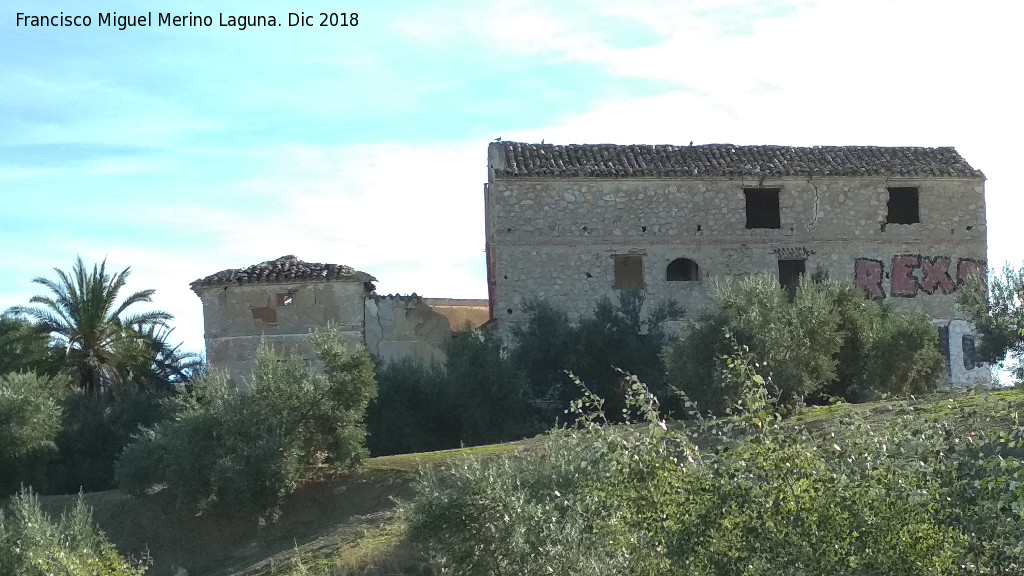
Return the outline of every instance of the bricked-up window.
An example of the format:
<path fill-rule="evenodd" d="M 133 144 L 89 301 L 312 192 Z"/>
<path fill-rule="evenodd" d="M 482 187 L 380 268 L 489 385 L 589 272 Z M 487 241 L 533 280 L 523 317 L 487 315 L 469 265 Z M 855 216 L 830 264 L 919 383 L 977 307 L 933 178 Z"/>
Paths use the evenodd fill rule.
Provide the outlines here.
<path fill-rule="evenodd" d="M 678 258 L 669 263 L 666 269 L 666 281 L 695 281 L 699 280 L 699 271 L 697 263 L 692 260 L 685 258 Z"/>
<path fill-rule="evenodd" d="M 919 191 L 917 187 L 888 187 L 889 198 L 887 205 L 887 224 L 912 224 L 920 222 L 919 201 Z"/>
<path fill-rule="evenodd" d="M 779 194 L 780 188 L 748 188 L 744 190 L 746 205 L 746 229 L 781 229 Z"/>
<path fill-rule="evenodd" d="M 630 254 L 626 255 L 614 255 L 614 288 L 627 290 L 644 288 L 643 273 L 643 258 L 641 255 Z"/>
<path fill-rule="evenodd" d="M 786 290 L 791 301 L 795 298 L 797 287 L 801 278 L 805 272 L 805 260 L 779 260 L 779 278 L 781 286 Z"/>

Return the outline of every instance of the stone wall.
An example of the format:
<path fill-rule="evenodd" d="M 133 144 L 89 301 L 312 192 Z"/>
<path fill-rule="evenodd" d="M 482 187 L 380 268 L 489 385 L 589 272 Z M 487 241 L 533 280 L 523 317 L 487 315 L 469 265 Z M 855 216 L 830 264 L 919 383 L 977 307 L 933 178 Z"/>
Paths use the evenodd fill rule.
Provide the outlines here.
<path fill-rule="evenodd" d="M 330 321 L 338 328 L 346 344 L 353 347 L 363 345 L 364 286 L 359 281 L 334 281 L 313 283 L 267 283 L 240 285 L 201 287 L 197 290 L 203 303 L 207 359 L 210 366 L 226 370 L 237 379 L 246 380 L 250 379 L 257 349 L 261 340 L 281 350 L 295 351 L 305 358 L 314 358 L 308 339 L 313 328 L 325 326 Z"/>
<path fill-rule="evenodd" d="M 443 362 L 447 359 L 442 349 L 451 336 L 451 331 L 447 318 L 433 309 L 419 296 L 374 296 L 365 298 L 365 343 L 370 352 L 385 362 L 389 362 L 408 357 L 416 358 L 426 362 Z"/>
<path fill-rule="evenodd" d="M 331 323 L 338 328 L 345 344 L 352 348 L 365 346 L 371 353 L 386 363 L 410 356 L 426 362 L 444 362 L 443 346 L 451 336 L 448 317 L 434 309 L 418 296 L 380 296 L 366 293 L 362 281 L 337 281 L 298 283 L 259 283 L 196 288 L 203 302 L 206 337 L 207 361 L 211 367 L 226 370 L 239 382 L 250 380 L 259 344 L 264 341 L 279 350 L 294 352 L 312 362 L 315 356 L 309 342 L 313 330 Z M 461 308 L 456 303 L 448 302 L 455 308 Z M 473 308 L 464 302 L 462 308 Z"/>
<path fill-rule="evenodd" d="M 486 191 L 486 227 L 495 319 L 506 325 L 523 319 L 524 303 L 533 298 L 545 299 L 577 316 L 589 313 L 599 297 L 615 297 L 615 256 L 634 254 L 642 259 L 643 284 L 650 304 L 673 299 L 691 312 L 706 304 L 709 278 L 757 273 L 779 275 L 780 260 L 802 260 L 807 274 L 825 272 L 830 278 L 855 282 L 872 297 L 883 298 L 899 307 L 918 308 L 945 325 L 959 317 L 953 299 L 963 277 L 984 267 L 987 246 L 983 179 L 979 178 L 901 179 L 843 177 L 764 179 L 745 178 L 692 179 L 500 178 L 492 180 Z M 748 228 L 745 188 L 779 188 L 779 228 Z M 918 187 L 920 223 L 887 224 L 888 187 Z M 680 257 L 696 262 L 699 272 L 697 281 L 668 281 L 666 274 L 668 264 Z"/>

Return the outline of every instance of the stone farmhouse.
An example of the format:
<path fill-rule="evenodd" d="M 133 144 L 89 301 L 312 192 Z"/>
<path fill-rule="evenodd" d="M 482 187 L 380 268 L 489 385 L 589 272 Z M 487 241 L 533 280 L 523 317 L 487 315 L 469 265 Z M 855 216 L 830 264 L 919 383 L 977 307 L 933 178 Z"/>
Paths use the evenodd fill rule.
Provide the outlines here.
<path fill-rule="evenodd" d="M 236 380 L 244 381 L 251 376 L 256 353 L 262 340 L 278 349 L 296 351 L 309 361 L 314 357 L 309 341 L 313 329 L 333 323 L 349 346 L 363 346 L 384 362 L 412 356 L 427 361 L 444 361 L 443 345 L 453 331 L 467 326 L 477 327 L 487 320 L 486 300 L 428 299 L 417 296 L 376 295 L 373 276 L 344 265 L 309 263 L 290 255 L 238 269 L 228 269 L 197 280 L 190 285 L 203 304 L 207 360 L 210 366 L 227 370 Z"/>
<path fill-rule="evenodd" d="M 706 303 L 708 278 L 759 273 L 776 275 L 784 286 L 793 287 L 801 275 L 823 272 L 833 279 L 853 281 L 867 296 L 928 313 L 937 325 L 953 385 L 989 382 L 990 370 L 973 359 L 974 339 L 970 325 L 958 316 L 953 298 L 967 275 L 984 269 L 987 252 L 984 177 L 952 148 L 839 146 L 814 147 L 707 145 L 561 145 L 495 142 L 488 148 L 488 181 L 485 187 L 486 248 L 490 315 L 501 325 L 521 319 L 529 299 L 543 299 L 576 315 L 587 314 L 598 299 L 624 289 L 643 289 L 649 303 L 673 299 L 692 312 Z"/>

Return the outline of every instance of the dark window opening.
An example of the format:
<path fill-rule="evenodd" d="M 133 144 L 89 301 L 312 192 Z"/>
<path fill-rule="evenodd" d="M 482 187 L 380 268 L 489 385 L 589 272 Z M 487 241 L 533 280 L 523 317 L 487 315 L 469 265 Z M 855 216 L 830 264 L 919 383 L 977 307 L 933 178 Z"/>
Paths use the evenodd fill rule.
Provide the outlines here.
<path fill-rule="evenodd" d="M 294 300 L 293 296 L 295 295 L 288 293 L 276 294 L 277 304 L 278 307 L 291 306 Z"/>
<path fill-rule="evenodd" d="M 669 263 L 666 270 L 666 281 L 695 281 L 699 280 L 699 271 L 697 263 L 692 260 L 685 258 L 679 258 Z"/>
<path fill-rule="evenodd" d="M 979 355 L 977 351 L 975 337 L 972 335 L 963 335 L 961 341 L 963 356 L 963 363 L 965 370 L 971 370 L 982 367 L 983 363 L 978 359 Z"/>
<path fill-rule="evenodd" d="M 940 352 L 945 360 L 947 370 L 947 374 L 951 374 L 950 350 L 949 325 L 945 325 L 943 326 L 938 326 Z"/>
<path fill-rule="evenodd" d="M 887 205 L 887 224 L 912 224 L 920 222 L 919 203 L 919 190 L 915 187 L 888 187 L 889 198 Z"/>
<path fill-rule="evenodd" d="M 801 278 L 805 273 L 805 260 L 779 260 L 779 278 L 781 286 L 786 290 L 791 300 L 795 298 L 797 287 Z"/>
<path fill-rule="evenodd" d="M 746 205 L 746 229 L 777 229 L 781 228 L 779 196 L 780 188 L 749 188 L 744 190 Z"/>
<path fill-rule="evenodd" d="M 644 289 L 643 272 L 643 257 L 640 255 L 614 255 L 614 289 Z"/>
<path fill-rule="evenodd" d="M 277 320 L 276 315 L 276 310 L 273 308 L 268 306 L 266 307 L 255 307 L 251 308 L 251 313 L 257 327 L 263 327 L 276 324 Z"/>

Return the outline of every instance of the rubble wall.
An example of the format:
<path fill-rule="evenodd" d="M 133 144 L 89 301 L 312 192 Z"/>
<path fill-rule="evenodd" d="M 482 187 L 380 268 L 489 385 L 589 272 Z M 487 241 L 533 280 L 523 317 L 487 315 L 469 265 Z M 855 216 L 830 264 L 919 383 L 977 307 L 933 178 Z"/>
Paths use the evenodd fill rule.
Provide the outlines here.
<path fill-rule="evenodd" d="M 236 379 L 249 380 L 257 350 L 262 340 L 278 349 L 296 352 L 304 358 L 312 360 L 314 356 L 308 341 L 314 328 L 326 326 L 329 321 L 337 327 L 345 343 L 351 347 L 363 345 L 364 288 L 361 282 L 334 281 L 330 282 L 285 284 L 267 283 L 221 286 L 202 288 L 200 294 L 203 304 L 207 360 L 211 367 L 227 370 Z"/>
<path fill-rule="evenodd" d="M 496 320 L 503 325 L 522 320 L 525 302 L 533 298 L 544 299 L 576 316 L 588 314 L 599 297 L 615 297 L 615 257 L 632 253 L 642 258 L 643 282 L 649 305 L 672 299 L 693 313 L 707 303 L 707 288 L 712 278 L 760 273 L 779 275 L 779 260 L 802 260 L 808 275 L 819 271 L 834 279 L 854 282 L 867 294 L 901 307 L 921 310 L 945 326 L 959 318 L 954 299 L 964 277 L 985 267 L 986 249 L 984 186 L 982 178 L 904 179 L 848 178 L 718 179 L 496 179 L 488 185 L 486 228 Z M 779 228 L 748 228 L 745 188 L 779 188 Z M 887 225 L 888 187 L 918 187 L 920 223 Z M 695 261 L 699 271 L 697 281 L 668 281 L 667 266 L 679 257 Z M 953 342 L 954 354 L 962 353 L 959 342 Z M 964 331 L 958 323 L 949 333 Z"/>
<path fill-rule="evenodd" d="M 419 296 L 376 296 L 365 298 L 365 343 L 370 352 L 386 363 L 405 358 L 414 358 L 427 363 L 436 362 L 443 363 L 446 359 L 443 348 L 452 335 L 448 319 L 433 309 Z"/>

